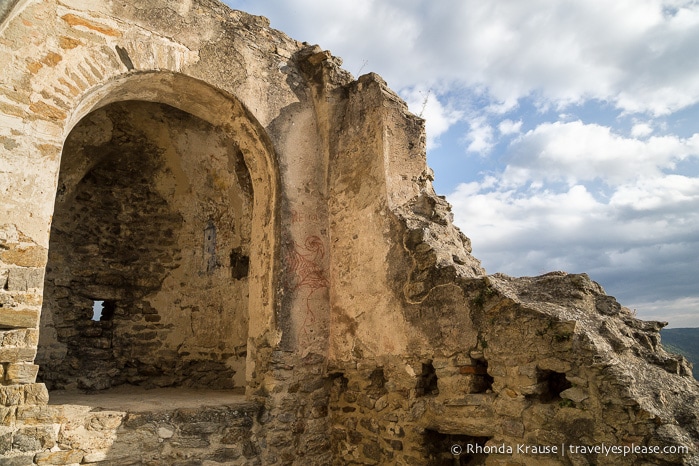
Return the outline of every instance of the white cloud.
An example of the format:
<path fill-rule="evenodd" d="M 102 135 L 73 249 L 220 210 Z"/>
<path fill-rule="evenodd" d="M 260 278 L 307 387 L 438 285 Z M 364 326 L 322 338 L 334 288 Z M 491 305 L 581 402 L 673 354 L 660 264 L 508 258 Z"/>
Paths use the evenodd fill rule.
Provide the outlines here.
<path fill-rule="evenodd" d="M 461 185 L 448 198 L 454 208 L 456 223 L 472 238 L 477 257 L 479 250 L 483 252 L 509 255 L 516 250 L 520 251 L 545 249 L 556 243 L 565 242 L 573 236 L 577 236 L 592 219 L 603 219 L 606 214 L 599 204 L 584 186 L 577 185 L 562 193 L 546 191 L 524 192 L 505 188 L 501 185 L 490 188 L 485 188 L 476 182 Z M 529 266 L 523 264 L 513 270 L 510 266 L 500 271 L 517 274 Z"/>
<path fill-rule="evenodd" d="M 498 126 L 498 129 L 502 135 L 507 135 L 516 134 L 520 132 L 522 124 L 521 120 L 515 122 L 509 119 L 507 119 L 500 122 Z"/>
<path fill-rule="evenodd" d="M 483 117 L 476 117 L 469 120 L 469 130 L 465 137 L 467 144 L 467 151 L 477 153 L 483 155 L 487 155 L 494 146 L 494 129 L 487 123 L 487 119 Z"/>
<path fill-rule="evenodd" d="M 439 146 L 439 137 L 458 121 L 463 118 L 464 112 L 442 104 L 437 94 L 431 89 L 426 89 L 423 87 L 414 87 L 400 92 L 401 97 L 404 99 L 413 113 L 425 119 L 427 142 L 427 149 L 430 150 Z"/>
<path fill-rule="evenodd" d="M 609 183 L 618 183 L 642 177 L 658 176 L 666 169 L 673 169 L 677 162 L 699 154 L 699 133 L 687 139 L 670 136 L 658 136 L 643 140 L 627 138 L 613 132 L 611 128 L 595 124 L 584 124 L 580 120 L 566 123 L 556 122 L 542 124 L 517 138 L 512 144 L 504 177 L 509 183 L 522 184 L 528 180 L 543 181 L 562 181 L 573 184 L 583 180 L 589 181 L 599 179 Z"/>
<path fill-rule="evenodd" d="M 653 133 L 653 129 L 651 125 L 647 123 L 637 123 L 633 125 L 631 131 L 631 135 L 635 138 L 642 138 L 648 136 Z"/>
<path fill-rule="evenodd" d="M 610 206 L 620 210 L 638 212 L 650 212 L 654 211 L 668 217 L 676 213 L 699 212 L 699 178 L 694 178 L 678 175 L 670 175 L 661 177 L 640 180 L 634 185 L 623 185 L 617 188 L 609 203 Z"/>
<path fill-rule="evenodd" d="M 699 101 L 699 61 L 694 59 L 696 45 L 699 41 L 699 5 L 695 2 L 652 0 L 564 0 L 553 2 L 546 0 L 501 0 L 484 2 L 480 0 L 359 0 L 355 2 L 318 2 L 314 0 L 270 0 L 259 2 L 228 0 L 230 5 L 274 17 L 272 25 L 302 40 L 318 43 L 343 57 L 350 72 L 356 73 L 367 60 L 367 68 L 378 72 L 395 88 L 411 87 L 415 84 L 456 83 L 470 87 L 479 85 L 488 89 L 493 102 L 511 104 L 521 97 L 533 95 L 560 106 L 593 98 L 614 103 L 625 111 L 664 115 Z"/>

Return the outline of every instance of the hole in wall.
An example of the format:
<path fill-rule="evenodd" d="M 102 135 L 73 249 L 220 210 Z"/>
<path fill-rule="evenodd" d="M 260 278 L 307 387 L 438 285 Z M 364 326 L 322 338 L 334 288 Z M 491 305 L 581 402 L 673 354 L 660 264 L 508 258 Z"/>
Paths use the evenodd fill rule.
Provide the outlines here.
<path fill-rule="evenodd" d="M 93 311 L 92 320 L 97 322 L 104 321 L 110 321 L 113 319 L 116 308 L 116 306 L 114 302 L 110 300 L 93 300 L 92 311 Z"/>
<path fill-rule="evenodd" d="M 239 280 L 247 277 L 249 272 L 249 257 L 243 253 L 242 248 L 236 248 L 231 251 L 230 258 L 231 277 L 235 280 Z"/>
<path fill-rule="evenodd" d="M 434 367 L 432 361 L 428 361 L 427 363 L 422 363 L 422 370 L 417 382 L 416 389 L 416 396 L 435 396 L 439 394 L 438 383 L 438 378 Z"/>
<path fill-rule="evenodd" d="M 96 321 L 100 321 L 102 317 L 103 306 L 104 302 L 103 300 L 95 300 L 93 303 L 93 315 L 91 320 Z"/>
<path fill-rule="evenodd" d="M 383 367 L 378 367 L 372 371 L 369 377 L 370 384 L 367 388 L 367 392 L 375 396 L 380 396 L 388 392 L 385 387 L 387 380 L 386 380 Z"/>
<path fill-rule="evenodd" d="M 539 372 L 538 377 L 539 383 L 542 387 L 542 392 L 539 398 L 544 403 L 556 402 L 562 400 L 560 393 L 572 387 L 572 384 L 567 379 L 565 373 L 561 373 L 549 370 L 544 370 Z"/>
<path fill-rule="evenodd" d="M 383 389 L 386 381 L 383 368 L 379 367 L 381 368 L 377 368 L 370 374 L 369 379 L 371 382 L 370 387 L 377 389 Z"/>
<path fill-rule="evenodd" d="M 335 373 L 331 373 L 328 377 L 331 383 L 330 390 L 330 396 L 331 402 L 337 403 L 341 398 L 342 395 L 348 390 L 349 380 L 342 372 L 337 372 Z M 354 411 L 354 408 L 349 408 L 353 411 Z"/>
<path fill-rule="evenodd" d="M 492 385 L 494 381 L 493 377 L 489 375 L 488 370 L 488 362 L 483 359 L 481 360 L 476 360 L 476 373 L 473 377 L 473 393 L 486 393 L 492 390 Z"/>

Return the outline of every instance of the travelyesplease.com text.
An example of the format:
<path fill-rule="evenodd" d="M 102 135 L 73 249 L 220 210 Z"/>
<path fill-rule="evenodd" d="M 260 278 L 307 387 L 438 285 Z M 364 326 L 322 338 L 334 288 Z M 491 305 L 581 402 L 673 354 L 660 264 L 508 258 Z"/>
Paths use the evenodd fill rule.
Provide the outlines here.
<path fill-rule="evenodd" d="M 497 445 L 470 444 L 454 444 L 451 448 L 451 453 L 456 456 L 472 454 L 549 455 L 558 455 L 562 456 L 582 454 L 583 455 L 592 454 L 608 456 L 615 455 L 627 456 L 634 455 L 682 454 L 688 452 L 688 447 L 682 446 L 638 445 L 634 444 L 626 445 L 608 445 L 603 443 L 595 445 L 575 445 L 571 444 L 549 445 L 538 445 L 522 444 L 508 445 L 504 443 Z"/>

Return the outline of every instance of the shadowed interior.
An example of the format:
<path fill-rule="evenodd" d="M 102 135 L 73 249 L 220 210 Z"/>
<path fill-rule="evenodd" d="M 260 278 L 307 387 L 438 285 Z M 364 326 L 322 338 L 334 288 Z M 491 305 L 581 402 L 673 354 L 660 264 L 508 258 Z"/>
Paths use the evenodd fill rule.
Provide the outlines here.
<path fill-rule="evenodd" d="M 238 146 L 228 133 L 187 113 L 162 104 L 130 101 L 111 104 L 86 116 L 71 132 L 64 146 L 49 248 L 39 350 L 40 379 L 51 389 L 72 388 L 99 390 L 126 383 L 158 387 L 175 386 L 231 388 L 245 384 L 245 364 L 248 321 L 248 262 L 251 224 L 252 192 L 250 178 Z M 95 320 L 93 306 L 102 300 L 101 316 Z"/>

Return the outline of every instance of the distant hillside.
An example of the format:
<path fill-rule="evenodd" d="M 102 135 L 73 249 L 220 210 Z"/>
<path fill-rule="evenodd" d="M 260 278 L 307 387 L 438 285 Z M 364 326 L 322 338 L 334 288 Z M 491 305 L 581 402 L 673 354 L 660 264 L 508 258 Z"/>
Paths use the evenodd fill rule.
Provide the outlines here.
<path fill-rule="evenodd" d="M 669 351 L 684 355 L 694 365 L 693 372 L 694 377 L 699 379 L 699 328 L 675 328 L 671 329 L 663 329 L 661 332 L 661 344 Z"/>

